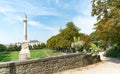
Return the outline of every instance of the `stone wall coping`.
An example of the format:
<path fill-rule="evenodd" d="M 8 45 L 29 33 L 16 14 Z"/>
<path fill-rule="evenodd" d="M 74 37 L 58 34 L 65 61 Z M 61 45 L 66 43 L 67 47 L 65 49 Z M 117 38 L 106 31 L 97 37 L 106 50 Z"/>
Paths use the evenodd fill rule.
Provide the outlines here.
<path fill-rule="evenodd" d="M 70 53 L 72 54 L 61 55 L 57 56 L 53 56 L 44 58 L 38 58 L 27 60 L 16 61 L 4 62 L 0 63 L 0 68 L 4 68 L 8 67 L 12 65 L 17 66 L 27 64 L 36 63 L 41 61 L 45 61 L 57 59 L 57 58 L 60 59 L 64 59 L 65 57 L 69 58 L 70 57 L 79 56 L 77 55 L 82 55 L 83 57 L 87 55 L 88 57 L 88 55 L 95 56 L 97 55 L 92 55 L 88 53 L 89 54 L 76 53 Z"/>

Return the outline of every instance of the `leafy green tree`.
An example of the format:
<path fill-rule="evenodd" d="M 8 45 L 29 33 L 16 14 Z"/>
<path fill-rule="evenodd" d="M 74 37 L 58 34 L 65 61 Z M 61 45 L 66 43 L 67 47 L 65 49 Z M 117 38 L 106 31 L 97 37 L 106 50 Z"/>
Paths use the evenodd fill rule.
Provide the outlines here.
<path fill-rule="evenodd" d="M 7 49 L 5 45 L 1 44 L 0 45 L 0 52 L 6 51 Z"/>
<path fill-rule="evenodd" d="M 81 37 L 81 41 L 85 42 L 84 43 L 84 46 L 86 49 L 87 45 L 88 47 L 91 42 L 91 37 L 88 35 L 83 34 Z"/>
<path fill-rule="evenodd" d="M 119 21 L 120 17 L 120 0 L 92 0 L 92 16 L 97 16 L 97 19 L 99 21 L 95 24 L 96 28 L 96 32 L 100 39 L 101 39 L 107 42 L 111 42 L 112 44 L 116 44 L 115 43 L 120 45 L 120 32 L 119 34 L 120 28 L 120 19 Z"/>
<path fill-rule="evenodd" d="M 15 45 L 17 44 L 13 45 L 13 49 L 14 51 L 18 51 L 19 49 L 17 45 Z"/>
<path fill-rule="evenodd" d="M 96 32 L 92 32 L 90 35 L 92 42 L 97 46 L 102 49 L 106 49 L 106 48 L 109 44 L 108 43 L 104 41 L 99 39 L 98 34 L 97 36 Z"/>
<path fill-rule="evenodd" d="M 71 45 L 71 44 L 74 40 L 73 37 L 77 37 L 80 36 L 79 31 L 79 30 L 72 22 L 68 22 L 66 25 L 66 28 L 61 30 L 60 33 L 55 36 L 52 36 L 47 42 L 48 49 L 49 48 L 60 50 L 64 50 L 62 51 L 69 49 L 70 49 Z"/>
<path fill-rule="evenodd" d="M 21 49 L 21 45 L 19 45 L 19 46 L 15 44 L 16 45 L 12 45 L 8 46 L 7 51 L 20 51 Z"/>
<path fill-rule="evenodd" d="M 99 41 L 98 42 L 98 47 L 105 50 L 109 45 L 109 43 L 104 42 L 106 41 L 101 40 Z"/>
<path fill-rule="evenodd" d="M 33 49 L 38 49 L 37 45 L 35 43 L 33 46 Z"/>
<path fill-rule="evenodd" d="M 29 49 L 32 50 L 33 50 L 33 48 L 30 44 L 29 46 Z"/>
<path fill-rule="evenodd" d="M 8 51 L 14 51 L 13 45 L 9 45 L 7 48 Z"/>
<path fill-rule="evenodd" d="M 56 41 L 56 37 L 58 36 L 52 36 L 51 38 L 47 40 L 47 47 L 53 49 L 55 49 Z"/>
<path fill-rule="evenodd" d="M 46 44 L 45 43 L 41 43 L 40 46 L 38 43 L 38 47 L 41 47 L 41 49 L 46 48 Z"/>
<path fill-rule="evenodd" d="M 90 35 L 92 42 L 98 46 L 99 37 L 98 36 L 95 32 L 92 32 Z"/>
<path fill-rule="evenodd" d="M 22 50 L 21 49 L 21 44 L 20 46 L 19 44 L 17 52 L 18 51 Z"/>
<path fill-rule="evenodd" d="M 37 45 L 38 49 L 42 49 L 42 48 L 41 44 L 39 44 Z"/>

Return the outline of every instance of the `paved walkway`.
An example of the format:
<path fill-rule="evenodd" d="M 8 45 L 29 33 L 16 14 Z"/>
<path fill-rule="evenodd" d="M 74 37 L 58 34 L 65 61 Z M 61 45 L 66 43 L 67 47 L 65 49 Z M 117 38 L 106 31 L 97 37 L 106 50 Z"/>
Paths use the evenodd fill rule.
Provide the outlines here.
<path fill-rule="evenodd" d="M 100 52 L 100 54 L 102 62 L 100 63 L 99 63 L 85 67 L 74 69 L 65 71 L 58 73 L 55 74 L 120 74 L 120 60 L 115 58 L 108 58 L 103 56 L 103 52 Z"/>

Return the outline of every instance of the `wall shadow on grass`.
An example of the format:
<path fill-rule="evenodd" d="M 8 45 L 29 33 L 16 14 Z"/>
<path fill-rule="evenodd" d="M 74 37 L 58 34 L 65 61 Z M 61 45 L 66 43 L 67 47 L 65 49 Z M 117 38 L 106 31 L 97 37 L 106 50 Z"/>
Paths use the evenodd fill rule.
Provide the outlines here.
<path fill-rule="evenodd" d="M 1 52 L 0 55 L 0 62 L 4 62 L 11 61 L 10 54 L 10 52 Z"/>

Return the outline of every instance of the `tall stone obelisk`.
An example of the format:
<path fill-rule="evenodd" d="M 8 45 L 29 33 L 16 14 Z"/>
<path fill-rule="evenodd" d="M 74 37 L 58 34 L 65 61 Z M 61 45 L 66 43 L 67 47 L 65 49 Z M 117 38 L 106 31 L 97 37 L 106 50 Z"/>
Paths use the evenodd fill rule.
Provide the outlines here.
<path fill-rule="evenodd" d="M 24 25 L 24 41 L 22 43 L 22 48 L 19 55 L 19 60 L 26 60 L 30 58 L 30 57 L 29 44 L 27 40 L 27 15 L 25 13 L 24 17 L 24 21 L 23 19 Z"/>

